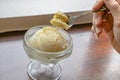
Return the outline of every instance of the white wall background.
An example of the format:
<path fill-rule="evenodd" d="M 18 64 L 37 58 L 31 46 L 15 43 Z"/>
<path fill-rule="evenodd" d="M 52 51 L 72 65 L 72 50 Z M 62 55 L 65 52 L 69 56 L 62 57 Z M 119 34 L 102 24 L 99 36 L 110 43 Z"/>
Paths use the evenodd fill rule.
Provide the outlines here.
<path fill-rule="evenodd" d="M 79 11 L 90 10 L 94 4 L 96 0 L 0 0 L 0 18 L 9 17 L 23 16 L 36 15 L 49 14 L 57 12 L 55 11 L 70 12 Z"/>

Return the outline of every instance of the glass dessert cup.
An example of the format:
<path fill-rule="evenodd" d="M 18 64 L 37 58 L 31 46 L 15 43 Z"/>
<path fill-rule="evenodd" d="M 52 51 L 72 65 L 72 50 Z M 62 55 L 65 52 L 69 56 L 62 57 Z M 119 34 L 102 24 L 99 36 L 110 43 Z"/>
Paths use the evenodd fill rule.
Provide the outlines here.
<path fill-rule="evenodd" d="M 28 42 L 29 38 L 35 34 L 35 32 L 43 28 L 46 25 L 39 25 L 41 26 L 36 26 L 28 30 L 25 34 L 23 42 L 23 46 L 25 51 L 29 57 L 30 59 L 30 63 L 28 65 L 27 73 L 31 80 L 58 80 L 60 78 L 62 69 L 58 63 L 59 62 L 62 60 L 63 60 L 70 56 L 72 52 L 73 44 L 72 39 L 70 35 L 65 30 L 59 29 L 58 30 L 66 40 L 67 42 L 67 48 L 64 50 L 57 52 L 45 52 L 32 47 Z"/>

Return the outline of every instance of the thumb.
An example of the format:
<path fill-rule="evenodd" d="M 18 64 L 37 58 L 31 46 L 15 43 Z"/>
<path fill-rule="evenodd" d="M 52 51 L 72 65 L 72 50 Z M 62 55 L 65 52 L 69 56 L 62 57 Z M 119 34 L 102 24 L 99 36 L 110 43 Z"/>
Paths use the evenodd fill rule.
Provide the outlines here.
<path fill-rule="evenodd" d="M 113 17 L 117 17 L 117 16 L 120 12 L 120 7 L 119 3 L 115 0 L 104 0 L 104 2 L 107 7 L 110 11 L 113 16 Z"/>

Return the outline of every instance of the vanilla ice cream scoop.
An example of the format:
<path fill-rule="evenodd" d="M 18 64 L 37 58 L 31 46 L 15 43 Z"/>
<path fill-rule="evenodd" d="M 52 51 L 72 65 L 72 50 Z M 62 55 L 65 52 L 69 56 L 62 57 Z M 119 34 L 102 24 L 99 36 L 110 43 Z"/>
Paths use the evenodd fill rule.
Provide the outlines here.
<path fill-rule="evenodd" d="M 58 28 L 61 28 L 67 30 L 70 28 L 68 24 L 67 24 L 69 21 L 69 17 L 65 14 L 60 11 L 58 11 L 53 17 L 50 21 L 50 23 Z"/>
<path fill-rule="evenodd" d="M 44 27 L 36 32 L 32 37 L 30 37 L 29 41 L 28 41 L 31 46 L 37 49 L 47 52 L 56 52 L 61 51 L 67 48 L 67 44 L 66 40 L 62 34 L 55 28 L 50 26 L 45 26 L 47 27 Z"/>

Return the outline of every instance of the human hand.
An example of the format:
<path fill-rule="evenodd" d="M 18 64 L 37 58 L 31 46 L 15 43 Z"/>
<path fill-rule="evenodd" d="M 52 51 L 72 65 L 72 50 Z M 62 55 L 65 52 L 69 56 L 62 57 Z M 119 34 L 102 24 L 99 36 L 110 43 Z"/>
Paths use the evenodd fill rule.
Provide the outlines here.
<path fill-rule="evenodd" d="M 93 8 L 94 13 L 93 14 L 93 25 L 91 29 L 91 30 L 96 37 L 97 39 L 99 36 L 102 32 L 103 29 L 106 33 L 107 33 L 109 38 L 111 42 L 113 47 L 120 53 L 120 0 L 97 0 L 97 2 Z M 97 11 L 104 5 L 106 5 L 109 10 L 109 12 L 103 11 L 95 12 Z M 107 16 L 107 20 L 106 17 L 103 16 Z"/>

